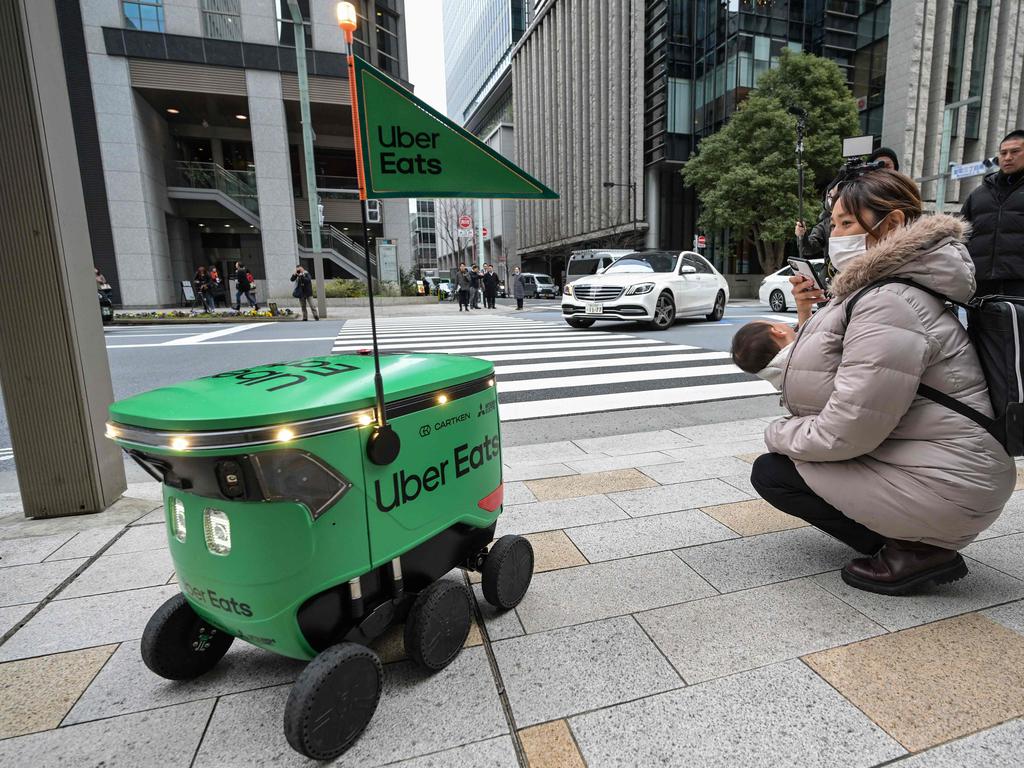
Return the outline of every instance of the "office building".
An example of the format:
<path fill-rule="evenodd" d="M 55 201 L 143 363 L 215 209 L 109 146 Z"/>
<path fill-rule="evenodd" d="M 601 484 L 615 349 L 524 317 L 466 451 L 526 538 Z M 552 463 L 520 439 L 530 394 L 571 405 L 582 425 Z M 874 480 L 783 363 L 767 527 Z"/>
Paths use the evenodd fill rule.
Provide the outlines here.
<path fill-rule="evenodd" d="M 114 288 L 116 300 L 125 305 L 173 305 L 181 299 L 181 281 L 189 279 L 199 264 L 215 264 L 226 278 L 238 259 L 257 277 L 258 299 L 291 296 L 289 276 L 300 259 L 310 267 L 309 207 L 303 157 L 294 43 L 295 29 L 287 0 L 58 0 L 64 61 L 71 96 L 94 259 Z M 362 239 L 343 37 L 331 0 L 297 0 L 304 26 L 315 149 L 315 182 L 325 218 L 323 243 L 328 276 L 363 277 Z M 408 81 L 402 0 L 361 0 L 356 45 L 358 53 L 403 83 Z M 411 266 L 407 200 L 383 201 L 379 223 L 371 224 L 371 236 L 397 239 L 402 266 Z"/>
<path fill-rule="evenodd" d="M 435 205 L 433 200 L 415 200 L 415 211 L 410 214 L 410 226 L 412 241 L 412 264 L 414 277 L 421 278 L 424 270 L 436 270 L 438 266 L 438 259 Z"/>

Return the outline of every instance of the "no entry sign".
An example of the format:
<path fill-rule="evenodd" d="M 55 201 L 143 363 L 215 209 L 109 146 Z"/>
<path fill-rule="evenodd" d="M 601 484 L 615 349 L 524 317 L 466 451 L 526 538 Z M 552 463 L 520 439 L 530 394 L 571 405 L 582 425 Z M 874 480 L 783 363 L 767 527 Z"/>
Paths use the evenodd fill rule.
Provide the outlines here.
<path fill-rule="evenodd" d="M 472 220 L 470 216 L 466 215 L 461 215 L 458 221 L 458 225 L 460 229 L 468 229 L 472 227 Z"/>

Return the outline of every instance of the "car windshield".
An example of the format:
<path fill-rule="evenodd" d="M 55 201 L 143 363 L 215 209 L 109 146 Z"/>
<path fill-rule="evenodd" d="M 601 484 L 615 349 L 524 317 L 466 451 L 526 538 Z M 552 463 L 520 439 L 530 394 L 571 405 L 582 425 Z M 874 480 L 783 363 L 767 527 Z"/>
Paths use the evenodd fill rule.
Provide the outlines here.
<path fill-rule="evenodd" d="M 570 261 L 567 272 L 569 277 L 576 277 L 592 275 L 596 273 L 601 265 L 601 258 L 584 258 Z"/>
<path fill-rule="evenodd" d="M 546 275 L 537 275 L 536 279 L 539 284 L 547 285 L 551 285 L 552 281 L 550 277 Z"/>
<path fill-rule="evenodd" d="M 604 270 L 604 274 L 627 273 L 643 272 L 648 273 L 670 273 L 675 271 L 677 256 L 664 253 L 636 253 L 622 258 L 614 263 Z"/>

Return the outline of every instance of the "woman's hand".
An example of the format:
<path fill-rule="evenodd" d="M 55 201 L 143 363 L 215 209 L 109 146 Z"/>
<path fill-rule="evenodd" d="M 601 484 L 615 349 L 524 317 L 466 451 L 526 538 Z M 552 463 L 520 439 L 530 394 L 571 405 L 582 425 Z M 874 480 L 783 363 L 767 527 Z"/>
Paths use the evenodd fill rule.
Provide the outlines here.
<path fill-rule="evenodd" d="M 794 233 L 797 238 L 803 238 L 806 232 L 806 227 L 802 221 L 798 220 L 795 226 Z"/>
<path fill-rule="evenodd" d="M 815 286 L 814 282 L 808 276 L 797 274 L 788 278 L 792 285 L 792 294 L 797 306 L 798 325 L 802 326 L 811 317 L 814 305 L 826 299 L 823 291 Z"/>

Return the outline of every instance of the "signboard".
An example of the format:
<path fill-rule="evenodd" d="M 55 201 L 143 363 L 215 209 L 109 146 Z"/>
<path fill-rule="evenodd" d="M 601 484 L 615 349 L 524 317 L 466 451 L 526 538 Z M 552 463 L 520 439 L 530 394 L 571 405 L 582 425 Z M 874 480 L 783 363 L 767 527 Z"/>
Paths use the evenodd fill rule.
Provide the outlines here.
<path fill-rule="evenodd" d="M 473 237 L 474 231 L 470 228 L 456 230 L 460 239 L 468 239 Z"/>
<path fill-rule="evenodd" d="M 862 96 L 856 100 L 856 104 L 858 112 L 862 112 L 866 110 L 868 105 L 868 100 L 866 96 Z"/>
<path fill-rule="evenodd" d="M 393 239 L 377 239 L 377 249 L 380 279 L 385 280 L 400 282 L 400 276 L 397 255 L 397 242 Z"/>
<path fill-rule="evenodd" d="M 470 229 L 472 226 L 472 220 L 470 216 L 464 214 L 459 217 L 458 224 L 459 229 Z"/>
<path fill-rule="evenodd" d="M 196 300 L 193 284 L 188 280 L 181 280 L 181 290 L 185 301 L 192 302 Z"/>
<path fill-rule="evenodd" d="M 985 174 L 991 170 L 990 166 L 987 166 L 984 161 L 977 161 L 977 162 L 953 165 L 950 170 L 950 178 L 953 180 L 962 179 Z"/>
<path fill-rule="evenodd" d="M 558 195 L 466 131 L 414 96 L 394 80 L 356 55 L 354 63 L 362 162 L 366 198 L 488 198 L 553 199 Z"/>

